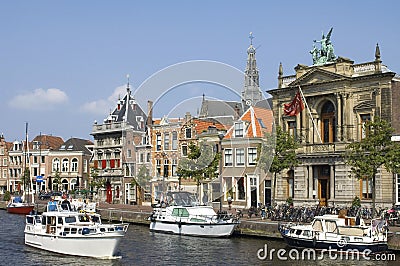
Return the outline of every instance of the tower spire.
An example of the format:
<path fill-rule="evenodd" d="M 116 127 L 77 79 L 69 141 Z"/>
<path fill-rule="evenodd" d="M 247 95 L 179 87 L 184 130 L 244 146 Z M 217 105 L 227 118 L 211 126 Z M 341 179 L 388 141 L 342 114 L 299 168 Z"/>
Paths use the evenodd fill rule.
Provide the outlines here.
<path fill-rule="evenodd" d="M 247 63 L 245 71 L 244 89 L 242 92 L 242 100 L 243 110 L 246 110 L 250 106 L 255 105 L 258 101 L 262 100 L 262 96 L 261 91 L 259 87 L 259 75 L 257 67 L 255 53 L 256 55 L 256 50 L 253 46 L 252 42 L 254 38 L 253 34 L 254 33 L 250 32 L 249 37 L 250 41 L 250 45 L 247 50 Z"/>

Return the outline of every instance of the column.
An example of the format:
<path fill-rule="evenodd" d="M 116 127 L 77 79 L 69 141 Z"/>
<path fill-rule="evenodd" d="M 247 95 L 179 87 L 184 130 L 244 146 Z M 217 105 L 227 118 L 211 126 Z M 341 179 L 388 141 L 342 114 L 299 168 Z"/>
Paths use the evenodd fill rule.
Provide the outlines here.
<path fill-rule="evenodd" d="M 329 191 L 330 195 L 329 196 L 329 200 L 335 201 L 335 169 L 334 165 L 330 165 L 330 174 L 329 187 Z"/>
<path fill-rule="evenodd" d="M 337 140 L 340 141 L 342 140 L 342 107 L 341 94 L 339 93 L 335 93 L 335 94 L 337 101 Z"/>

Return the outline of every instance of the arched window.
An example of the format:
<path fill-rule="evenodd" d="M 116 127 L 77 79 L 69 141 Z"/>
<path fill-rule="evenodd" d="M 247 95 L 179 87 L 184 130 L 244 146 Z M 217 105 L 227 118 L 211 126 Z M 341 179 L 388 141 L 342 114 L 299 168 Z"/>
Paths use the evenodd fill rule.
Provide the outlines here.
<path fill-rule="evenodd" d="M 53 172 L 60 171 L 60 162 L 59 158 L 54 158 L 52 164 L 52 170 Z"/>
<path fill-rule="evenodd" d="M 64 172 L 68 172 L 68 169 L 69 163 L 67 158 L 64 158 L 62 161 L 62 167 L 61 171 Z"/>
<path fill-rule="evenodd" d="M 323 143 L 333 143 L 336 139 L 336 127 L 335 112 L 335 108 L 332 102 L 328 101 L 323 105 L 323 106 L 321 110 L 321 125 L 322 139 Z"/>
<path fill-rule="evenodd" d="M 67 179 L 63 179 L 61 183 L 62 183 L 62 187 L 64 191 L 68 191 L 69 189 L 69 183 Z"/>
<path fill-rule="evenodd" d="M 77 158 L 73 158 L 71 161 L 71 172 L 78 172 L 78 160 Z"/>

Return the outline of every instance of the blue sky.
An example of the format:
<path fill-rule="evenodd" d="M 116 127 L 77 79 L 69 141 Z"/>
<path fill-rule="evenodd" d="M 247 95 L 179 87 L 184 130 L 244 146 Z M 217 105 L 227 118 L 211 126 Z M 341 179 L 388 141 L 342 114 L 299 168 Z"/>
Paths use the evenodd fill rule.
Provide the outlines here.
<path fill-rule="evenodd" d="M 332 42 L 337 56 L 347 57 L 358 63 L 368 62 L 374 59 L 375 44 L 379 42 L 383 63 L 394 72 L 400 72 L 399 30 L 398 13 L 400 9 L 400 1 L 246 1 L 125 1 L 121 0 L 109 1 L 96 0 L 78 1 L 1 1 L 0 16 L 0 112 L 2 116 L 0 130 L 8 142 L 24 138 L 25 122 L 29 122 L 29 139 L 41 133 L 61 136 L 66 140 L 71 137 L 91 139 L 90 134 L 94 120 L 101 122 L 115 105 L 116 98 L 125 92 L 126 74 L 130 75 L 131 86 L 136 89 L 151 76 L 172 65 L 193 60 L 209 60 L 223 63 L 241 71 L 245 68 L 250 31 L 255 37 L 253 42 L 257 50 L 257 62 L 260 73 L 260 87 L 265 91 L 277 87 L 278 63 L 282 62 L 285 76 L 294 74 L 294 67 L 298 64 L 312 65 L 310 52 L 314 39 L 318 40 L 333 26 Z M 153 111 L 157 117 L 167 114 L 178 116 L 185 112 L 185 108 L 181 108 L 181 114 L 170 111 L 190 99 L 201 99 L 201 95 L 230 100 L 237 96 L 217 86 L 198 82 L 175 87 L 176 91 L 164 95 Z M 147 87 L 139 100 L 144 101 L 147 92 L 152 99 L 152 89 Z M 192 113 L 197 109 L 191 103 Z"/>

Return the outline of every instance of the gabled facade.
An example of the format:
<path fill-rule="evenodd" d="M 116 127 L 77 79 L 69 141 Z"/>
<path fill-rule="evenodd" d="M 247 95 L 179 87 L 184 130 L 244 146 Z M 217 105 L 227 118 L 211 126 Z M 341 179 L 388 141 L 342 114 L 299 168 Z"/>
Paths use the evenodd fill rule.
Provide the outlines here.
<path fill-rule="evenodd" d="M 137 170 L 136 159 L 137 146 L 145 144 L 146 139 L 146 127 L 147 115 L 142 109 L 133 97 L 128 82 L 127 87 L 127 91 L 124 97 L 119 99 L 115 108 L 104 121 L 103 124 L 94 123 L 91 135 L 94 137 L 94 167 L 97 173 L 97 178 L 105 180 L 106 186 L 100 193 L 100 199 L 112 203 L 123 203 L 127 204 L 136 202 L 135 190 L 131 184 Z"/>
<path fill-rule="evenodd" d="M 58 149 L 64 142 L 62 138 L 58 136 L 46 135 L 39 135 L 34 138 L 29 144 L 29 169 L 31 177 L 31 180 L 33 180 L 33 189 L 36 191 L 46 191 L 53 190 L 51 183 L 51 177 L 55 175 L 50 171 L 50 167 L 52 160 L 50 154 L 53 151 Z M 37 177 L 40 176 L 38 180 L 40 180 L 37 183 Z"/>
<path fill-rule="evenodd" d="M 372 192 L 370 180 L 360 181 L 350 177 L 350 168 L 345 163 L 345 148 L 349 143 L 360 140 L 366 136 L 364 125 L 367 120 L 371 120 L 378 116 L 392 124 L 398 135 L 400 131 L 399 110 L 394 107 L 395 101 L 399 99 L 400 79 L 381 62 L 378 44 L 375 51 L 375 60 L 367 63 L 356 64 L 350 59 L 339 57 L 333 62 L 309 66 L 299 65 L 295 68 L 295 75 L 283 76 L 282 64 L 279 69 L 278 88 L 268 91 L 273 97 L 273 108 L 275 115 L 276 123 L 300 141 L 301 147 L 297 151 L 297 156 L 301 163 L 293 169 L 288 169 L 281 174 L 273 186 L 275 188 L 276 202 L 283 202 L 288 198 L 293 198 L 295 204 L 318 204 L 323 206 L 339 204 L 344 205 L 350 203 L 355 196 L 361 198 L 363 204 L 371 203 Z M 395 184 L 393 175 L 380 168 L 376 181 L 376 201 L 378 205 L 389 206 L 400 199 L 394 199 Z M 306 108 L 296 116 L 284 116 L 283 105 L 291 102 L 299 87 L 304 95 Z"/>
<path fill-rule="evenodd" d="M 271 110 L 253 106 L 250 106 L 247 110 L 234 124 L 227 132 L 222 141 L 222 148 L 223 152 L 222 161 L 222 172 L 223 200 L 227 201 L 228 197 L 231 197 L 233 205 L 249 208 L 251 206 L 257 207 L 258 203 L 271 204 L 271 192 L 270 179 L 267 175 L 266 169 L 257 166 L 257 159 L 260 155 L 260 147 L 266 140 L 266 135 L 273 132 L 274 123 L 273 115 Z"/>
<path fill-rule="evenodd" d="M 12 144 L 8 142 L 6 142 L 4 137 L 2 133 L 0 136 L 0 194 L 3 194 L 6 190 L 10 190 L 9 183 L 9 154 L 8 154 Z"/>

